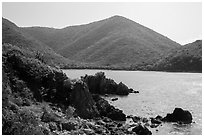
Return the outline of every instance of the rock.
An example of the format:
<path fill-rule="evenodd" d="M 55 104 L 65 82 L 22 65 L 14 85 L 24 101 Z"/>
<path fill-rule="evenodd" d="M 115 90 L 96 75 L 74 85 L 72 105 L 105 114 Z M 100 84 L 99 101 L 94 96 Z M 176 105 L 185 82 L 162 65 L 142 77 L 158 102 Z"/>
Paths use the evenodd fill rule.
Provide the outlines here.
<path fill-rule="evenodd" d="M 135 91 L 132 93 L 139 93 L 139 91 Z"/>
<path fill-rule="evenodd" d="M 113 98 L 110 100 L 114 101 L 118 100 L 118 98 Z"/>
<path fill-rule="evenodd" d="M 151 124 L 150 126 L 151 128 L 155 128 L 159 126 L 159 124 Z"/>
<path fill-rule="evenodd" d="M 68 121 L 70 122 L 62 123 L 61 122 L 62 128 L 62 130 L 68 130 L 66 131 L 76 130 L 76 128 L 77 124 L 73 122 Z"/>
<path fill-rule="evenodd" d="M 49 122 L 49 129 L 52 131 L 54 131 L 58 129 L 57 124 L 54 122 Z"/>
<path fill-rule="evenodd" d="M 117 87 L 117 92 L 116 90 L 117 95 L 128 95 L 130 90 L 129 90 L 127 86 L 121 82 L 120 82 Z"/>
<path fill-rule="evenodd" d="M 137 116 L 133 116 L 132 119 L 135 123 L 139 122 L 142 118 Z"/>
<path fill-rule="evenodd" d="M 139 91 L 129 91 L 129 93 L 139 93 Z"/>
<path fill-rule="evenodd" d="M 161 124 L 163 122 L 159 120 L 154 118 L 151 118 L 151 123 L 154 124 Z"/>
<path fill-rule="evenodd" d="M 99 72 L 94 75 L 95 76 L 90 75 L 86 75 L 81 79 L 86 83 L 87 83 L 89 90 L 91 93 L 105 95 L 103 94 L 107 95 L 109 94 L 122 95 L 127 95 L 129 94 L 129 90 L 127 86 L 121 82 L 118 85 L 114 80 L 106 78 L 105 73 L 103 72 Z"/>
<path fill-rule="evenodd" d="M 123 124 L 122 123 L 118 123 L 117 127 L 121 127 Z"/>
<path fill-rule="evenodd" d="M 102 135 L 106 135 L 106 130 L 104 128 L 100 127 L 99 127 L 95 129 L 95 133 L 98 134 Z"/>
<path fill-rule="evenodd" d="M 43 108 L 44 113 L 43 114 L 41 117 L 41 121 L 44 122 L 58 122 L 58 123 L 64 120 L 57 115 L 50 109 L 46 108 Z"/>
<path fill-rule="evenodd" d="M 126 118 L 133 118 L 135 116 L 131 115 L 127 115 L 129 116 L 126 116 Z"/>
<path fill-rule="evenodd" d="M 162 121 L 171 122 L 177 122 L 187 124 L 192 122 L 192 116 L 190 112 L 186 110 L 184 110 L 181 108 L 175 108 L 172 114 L 167 113 L 169 114 L 165 115 L 167 116 L 163 118 Z"/>
<path fill-rule="evenodd" d="M 163 117 L 159 115 L 158 115 L 154 118 L 157 120 L 158 120 L 162 121 Z"/>
<path fill-rule="evenodd" d="M 111 122 L 113 121 L 109 118 L 105 117 L 103 119 L 104 122 Z"/>
<path fill-rule="evenodd" d="M 87 135 L 95 135 L 95 132 L 91 129 L 83 129 L 83 132 Z"/>
<path fill-rule="evenodd" d="M 112 130 L 112 128 L 116 127 L 116 126 L 112 121 L 111 123 L 107 123 L 105 126 L 107 129 Z"/>
<path fill-rule="evenodd" d="M 106 97 L 108 97 L 108 94 L 103 95 Z"/>
<path fill-rule="evenodd" d="M 144 126 L 150 126 L 150 124 L 151 123 L 148 122 L 144 123 Z"/>
<path fill-rule="evenodd" d="M 99 113 L 97 109 L 94 101 L 91 94 L 90 93 L 88 88 L 86 84 L 87 83 L 85 83 L 81 81 L 77 81 L 75 84 L 73 89 L 71 93 L 71 102 L 76 109 L 76 112 L 80 117 L 85 118 L 91 118 L 95 117 L 99 115 Z"/>
<path fill-rule="evenodd" d="M 147 127 L 143 126 L 140 124 L 139 125 L 133 128 L 132 131 L 136 133 L 138 135 L 152 135 L 151 131 L 149 131 L 149 129 Z"/>
<path fill-rule="evenodd" d="M 129 90 L 129 93 L 139 93 L 139 91 L 134 91 L 131 87 Z"/>
<path fill-rule="evenodd" d="M 131 87 L 129 90 L 130 94 L 131 93 L 134 91 Z"/>
<path fill-rule="evenodd" d="M 126 120 L 126 116 L 121 110 L 117 109 L 113 109 L 112 111 L 107 114 L 107 117 L 111 118 L 113 120 L 121 121 L 125 121 Z"/>
<path fill-rule="evenodd" d="M 147 123 L 149 120 L 146 118 L 142 118 L 142 122 L 145 123 Z"/>
<path fill-rule="evenodd" d="M 93 95 L 93 98 L 96 103 L 97 108 L 100 114 L 100 116 L 102 116 L 107 117 L 113 120 L 124 121 L 126 120 L 126 116 L 123 112 L 122 110 L 117 109 L 113 106 L 108 103 L 109 102 L 105 100 L 98 95 Z"/>
<path fill-rule="evenodd" d="M 96 124 L 101 125 L 105 125 L 106 123 L 102 120 L 98 120 L 96 123 Z"/>

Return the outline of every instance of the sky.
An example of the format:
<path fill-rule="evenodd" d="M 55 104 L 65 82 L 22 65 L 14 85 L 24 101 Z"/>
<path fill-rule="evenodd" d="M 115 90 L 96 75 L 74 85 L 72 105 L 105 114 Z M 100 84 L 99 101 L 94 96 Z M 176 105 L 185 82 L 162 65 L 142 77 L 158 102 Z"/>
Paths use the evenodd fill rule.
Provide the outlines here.
<path fill-rule="evenodd" d="M 194 41 L 198 39 L 202 39 L 202 2 L 163 2 L 165 3 L 157 2 L 152 2 L 154 3 L 146 2 L 143 3 L 139 2 L 115 2 L 109 3 L 101 2 L 103 3 L 79 2 L 74 3 L 69 2 L 65 3 L 61 2 L 56 3 L 40 2 L 29 3 L 24 2 L 22 3 L 18 2 L 16 3 L 8 2 L 10 3 L 3 2 L 2 7 L 2 16 L 8 19 L 13 22 L 17 25 L 21 27 L 39 26 L 46 27 L 62 28 L 64 27 L 89 23 L 111 17 L 111 16 L 118 15 L 123 16 L 130 19 L 151 29 L 183 45 Z"/>

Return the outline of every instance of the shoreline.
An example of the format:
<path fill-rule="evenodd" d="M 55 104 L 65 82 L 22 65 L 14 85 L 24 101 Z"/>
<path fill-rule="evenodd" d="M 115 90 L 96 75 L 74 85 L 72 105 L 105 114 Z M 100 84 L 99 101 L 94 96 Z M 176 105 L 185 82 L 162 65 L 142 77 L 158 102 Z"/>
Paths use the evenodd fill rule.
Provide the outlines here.
<path fill-rule="evenodd" d="M 135 70 L 121 69 L 113 69 L 99 68 L 63 68 L 63 67 L 59 69 L 64 70 L 101 70 L 116 71 L 123 71 L 136 72 L 134 71 L 141 72 L 139 71 L 144 72 L 149 72 L 164 73 L 162 72 L 171 73 L 183 73 L 196 74 L 194 73 L 198 74 L 202 74 L 202 72 L 196 72 L 182 71 L 163 71 L 149 70 Z"/>
<path fill-rule="evenodd" d="M 166 71 L 152 70 L 139 70 L 125 69 L 115 68 L 117 69 L 113 68 L 102 68 L 104 67 L 100 68 L 96 68 L 98 67 L 94 68 L 90 67 L 91 68 L 87 67 L 88 68 L 80 67 L 72 67 L 68 68 L 64 67 L 60 67 L 61 70 L 103 70 L 118 71 L 144 71 L 148 72 L 146 71 L 152 72 L 156 72 L 160 73 L 164 72 L 171 73 L 198 73 L 199 74 L 203 72 L 195 71 Z"/>

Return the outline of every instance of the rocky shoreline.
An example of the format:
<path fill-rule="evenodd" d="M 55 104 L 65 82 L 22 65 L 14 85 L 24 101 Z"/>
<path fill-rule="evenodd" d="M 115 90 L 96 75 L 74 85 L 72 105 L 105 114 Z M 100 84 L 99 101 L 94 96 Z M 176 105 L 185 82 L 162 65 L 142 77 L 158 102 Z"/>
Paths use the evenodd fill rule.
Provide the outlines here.
<path fill-rule="evenodd" d="M 37 134 L 54 135 L 78 135 L 82 134 L 91 135 L 124 135 L 128 134 L 149 135 L 153 133 L 147 128 L 155 128 L 164 122 L 177 122 L 180 124 L 188 124 L 192 122 L 192 117 L 191 113 L 180 108 L 176 108 L 172 114 L 168 114 L 163 119 L 160 115 L 154 118 L 144 118 L 137 116 L 126 116 L 122 110 L 118 109 L 111 105 L 106 100 L 101 97 L 101 95 L 107 95 L 111 94 L 123 96 L 126 96 L 130 93 L 139 93 L 139 92 L 127 87 L 124 83 L 120 82 L 118 85 L 114 80 L 106 78 L 103 72 L 96 73 L 94 76 L 83 76 L 78 80 L 71 80 L 59 69 L 47 65 L 36 58 L 28 55 L 24 52 L 14 46 L 8 45 L 3 45 L 2 81 L 2 130 L 4 135 L 8 134 L 19 135 Z M 133 123 L 127 123 L 126 119 L 132 119 Z"/>

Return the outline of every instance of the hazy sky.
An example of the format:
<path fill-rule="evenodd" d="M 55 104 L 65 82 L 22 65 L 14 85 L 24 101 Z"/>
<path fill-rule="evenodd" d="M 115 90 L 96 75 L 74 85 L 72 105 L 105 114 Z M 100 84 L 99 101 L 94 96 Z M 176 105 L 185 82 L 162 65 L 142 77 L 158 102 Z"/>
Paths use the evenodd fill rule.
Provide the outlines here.
<path fill-rule="evenodd" d="M 42 26 L 58 28 L 62 28 L 67 26 L 74 25 L 84 24 L 103 19 L 116 15 L 120 15 L 130 19 L 158 32 L 181 44 L 185 44 L 194 40 L 202 38 L 202 4 L 198 2 L 191 3 L 187 2 L 183 3 L 179 2 L 171 3 L 155 3 L 157 2 L 151 3 L 147 2 L 143 3 L 124 3 L 126 2 L 118 3 L 87 3 L 89 2 L 81 3 L 24 3 L 6 3 L 4 2 L 2 6 L 3 10 L 2 11 L 3 16 L 13 22 L 19 26 Z"/>

